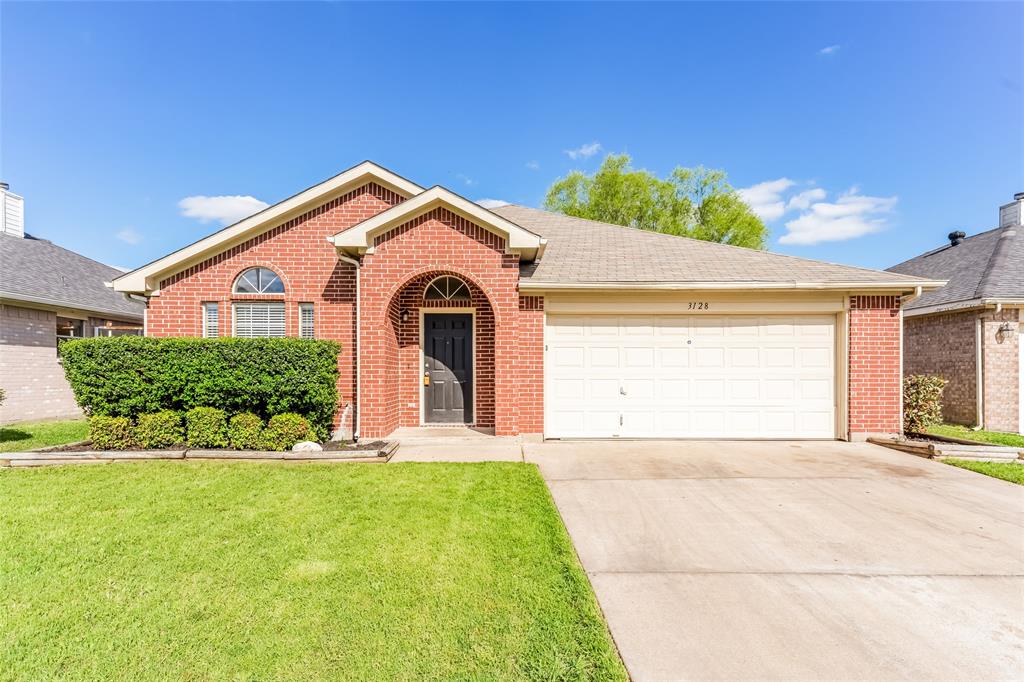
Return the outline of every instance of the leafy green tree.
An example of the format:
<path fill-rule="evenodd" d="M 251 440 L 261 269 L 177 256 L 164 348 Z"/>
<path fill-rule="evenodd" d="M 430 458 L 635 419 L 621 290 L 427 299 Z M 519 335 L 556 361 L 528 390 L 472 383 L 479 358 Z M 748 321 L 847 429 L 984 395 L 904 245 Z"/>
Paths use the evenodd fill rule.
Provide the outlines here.
<path fill-rule="evenodd" d="M 545 208 L 568 215 L 658 232 L 759 249 L 765 248 L 768 235 L 766 226 L 743 201 L 736 190 L 728 183 L 724 171 L 703 168 L 677 168 L 664 180 L 647 171 L 631 168 L 631 158 L 626 154 L 608 156 L 592 176 L 577 170 L 551 184 L 545 199 Z"/>

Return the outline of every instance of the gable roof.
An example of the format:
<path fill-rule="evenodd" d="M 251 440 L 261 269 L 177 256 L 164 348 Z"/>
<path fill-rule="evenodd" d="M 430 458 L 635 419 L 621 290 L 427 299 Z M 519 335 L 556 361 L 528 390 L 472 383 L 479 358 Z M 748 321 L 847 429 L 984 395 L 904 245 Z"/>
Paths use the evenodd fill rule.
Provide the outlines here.
<path fill-rule="evenodd" d="M 149 293 L 158 286 L 159 280 L 254 236 L 363 185 L 374 182 L 407 198 L 423 192 L 422 187 L 370 161 L 365 161 L 341 173 L 170 254 L 114 279 L 113 284 L 115 290 L 125 292 Z"/>
<path fill-rule="evenodd" d="M 142 302 L 126 300 L 125 296 L 107 287 L 106 283 L 122 273 L 118 270 L 47 241 L 27 235 L 23 238 L 0 233 L 0 299 L 79 310 L 141 322 L 145 306 Z"/>
<path fill-rule="evenodd" d="M 333 236 L 335 247 L 354 253 L 373 253 L 373 237 L 439 207 L 443 207 L 503 237 L 509 250 L 519 252 L 524 260 L 533 260 L 543 249 L 544 241 L 539 235 L 494 212 L 483 207 L 440 186 L 435 186 L 411 198 Z"/>
<path fill-rule="evenodd" d="M 888 271 L 931 278 L 948 280 L 948 285 L 938 290 L 926 294 L 907 305 L 908 310 L 956 309 L 970 307 L 991 302 L 1024 301 L 1024 235 L 1020 234 L 1021 227 L 1009 226 L 987 231 L 967 238 L 955 246 L 948 244 L 891 267 Z"/>
<path fill-rule="evenodd" d="M 938 287 L 941 283 L 898 274 L 829 263 L 588 220 L 516 205 L 505 205 L 493 211 L 543 236 L 548 242 L 543 258 L 536 263 L 523 266 L 521 273 L 522 289 L 591 288 L 606 286 L 610 288 L 856 288 L 903 290 Z"/>

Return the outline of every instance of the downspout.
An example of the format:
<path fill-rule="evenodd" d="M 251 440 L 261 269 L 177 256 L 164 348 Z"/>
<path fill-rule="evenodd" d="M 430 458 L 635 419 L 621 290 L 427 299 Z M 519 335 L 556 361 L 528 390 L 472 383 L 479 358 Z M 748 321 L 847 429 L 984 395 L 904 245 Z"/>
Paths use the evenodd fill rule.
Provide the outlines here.
<path fill-rule="evenodd" d="M 355 267 L 355 293 L 356 303 L 355 307 L 356 325 L 355 330 L 356 346 L 354 356 L 356 375 L 355 395 L 353 401 L 354 406 L 353 431 L 353 441 L 358 442 L 360 434 L 361 414 L 360 404 L 361 388 L 361 364 L 360 360 L 361 348 L 361 299 L 360 294 L 361 264 L 359 260 L 338 253 L 338 258 L 344 262 L 351 264 Z"/>
<path fill-rule="evenodd" d="M 923 290 L 923 286 L 917 286 L 912 294 L 901 297 L 901 304 L 899 310 L 899 433 L 901 436 L 904 432 L 904 402 L 903 389 L 904 367 L 904 307 L 908 304 L 922 295 Z"/>
<path fill-rule="evenodd" d="M 984 428 L 983 407 L 984 409 L 983 390 L 984 385 L 983 358 L 982 342 L 983 340 L 983 321 L 980 313 L 976 320 L 976 424 L 973 430 L 980 430 Z"/>

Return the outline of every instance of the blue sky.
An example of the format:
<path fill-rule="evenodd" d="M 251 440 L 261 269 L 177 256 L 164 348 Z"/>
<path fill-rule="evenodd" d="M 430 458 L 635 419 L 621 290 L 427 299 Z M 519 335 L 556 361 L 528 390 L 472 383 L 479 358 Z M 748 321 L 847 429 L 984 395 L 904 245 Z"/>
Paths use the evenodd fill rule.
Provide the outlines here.
<path fill-rule="evenodd" d="M 1024 4 L 533 4 L 3 3 L 2 9 L 0 176 L 26 198 L 27 231 L 108 263 L 132 268 L 203 236 L 259 202 L 274 203 L 368 157 L 423 185 L 442 184 L 472 199 L 495 199 L 538 206 L 550 182 L 574 168 L 593 170 L 607 152 L 629 152 L 637 165 L 664 175 L 677 165 L 720 167 L 770 221 L 772 250 L 881 269 L 941 243 L 952 228 L 972 233 L 995 227 L 998 207 L 1024 188 Z"/>

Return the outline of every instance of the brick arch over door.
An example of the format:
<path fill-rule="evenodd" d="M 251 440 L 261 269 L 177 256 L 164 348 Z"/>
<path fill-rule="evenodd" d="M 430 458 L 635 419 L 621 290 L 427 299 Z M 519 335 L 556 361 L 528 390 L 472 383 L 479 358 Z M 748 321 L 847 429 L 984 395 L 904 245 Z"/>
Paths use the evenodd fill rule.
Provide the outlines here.
<path fill-rule="evenodd" d="M 474 281 L 447 270 L 432 270 L 411 278 L 393 297 L 388 308 L 388 319 L 394 333 L 398 419 L 399 426 L 419 426 L 421 419 L 421 386 L 422 382 L 420 310 L 442 312 L 446 309 L 459 308 L 474 308 L 474 423 L 480 427 L 492 428 L 495 424 L 494 416 L 495 358 L 494 350 L 495 316 L 490 302 L 483 290 Z M 441 275 L 454 275 L 466 282 L 470 291 L 470 301 L 424 300 L 425 289 L 432 280 Z M 408 311 L 408 319 L 404 322 L 400 321 L 402 311 Z"/>
<path fill-rule="evenodd" d="M 519 271 L 518 255 L 506 253 L 504 239 L 459 216 L 439 207 L 375 238 L 373 252 L 364 256 L 360 273 L 360 412 L 360 430 L 363 437 L 384 437 L 400 426 L 420 424 L 419 382 L 422 376 L 419 364 L 419 309 L 425 305 L 421 294 L 429 281 L 442 274 L 458 276 L 471 286 L 472 305 L 478 309 L 478 346 L 483 339 L 492 350 L 483 367 L 477 367 L 479 384 L 476 424 L 493 426 L 499 436 L 518 433 L 518 393 L 515 358 L 519 309 L 518 283 Z M 401 305 L 409 305 L 410 320 L 407 326 L 400 323 Z M 409 367 L 415 355 L 415 376 Z M 400 364 L 404 374 L 399 378 Z"/>

